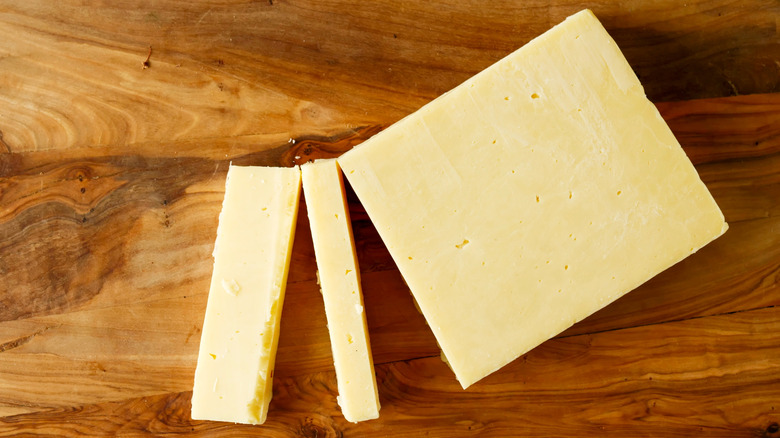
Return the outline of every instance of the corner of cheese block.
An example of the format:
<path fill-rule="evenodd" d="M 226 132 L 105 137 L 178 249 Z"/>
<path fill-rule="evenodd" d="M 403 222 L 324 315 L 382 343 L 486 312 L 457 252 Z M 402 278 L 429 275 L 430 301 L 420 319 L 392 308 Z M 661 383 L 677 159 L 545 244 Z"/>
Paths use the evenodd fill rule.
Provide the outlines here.
<path fill-rule="evenodd" d="M 345 399 L 343 395 L 337 395 L 337 403 L 341 409 L 343 415 L 346 420 L 352 423 L 356 423 L 373 420 L 379 418 L 381 407 L 377 396 L 375 395 L 358 403 L 354 400 L 350 401 Z"/>
<path fill-rule="evenodd" d="M 319 160 L 311 160 L 313 161 L 308 161 L 302 164 L 295 166 L 299 168 L 301 172 L 303 178 L 303 174 L 307 173 L 307 169 L 314 165 L 314 163 L 318 161 Z"/>
<path fill-rule="evenodd" d="M 570 21 L 579 20 L 598 20 L 594 12 L 590 8 L 586 8 L 566 17 L 562 23 L 559 23 L 559 25 Z"/>
<path fill-rule="evenodd" d="M 722 223 L 720 231 L 716 233 L 708 240 L 693 248 L 690 253 L 693 254 L 697 252 L 701 249 L 722 236 L 727 232 L 729 228 L 729 224 L 724 220 Z"/>
<path fill-rule="evenodd" d="M 335 158 L 328 158 L 324 159 L 318 159 L 301 164 L 301 174 L 303 187 L 305 196 L 312 196 L 312 193 L 322 190 L 318 181 L 327 178 L 340 177 L 339 173 L 340 169 Z"/>
<path fill-rule="evenodd" d="M 354 171 L 352 166 L 350 162 L 350 157 L 355 154 L 355 152 L 361 148 L 365 142 L 354 147 L 346 152 L 340 156 L 336 158 L 336 161 L 339 165 L 346 178 L 349 179 L 348 173 L 353 173 Z M 368 141 L 372 138 L 370 138 L 365 141 Z"/>

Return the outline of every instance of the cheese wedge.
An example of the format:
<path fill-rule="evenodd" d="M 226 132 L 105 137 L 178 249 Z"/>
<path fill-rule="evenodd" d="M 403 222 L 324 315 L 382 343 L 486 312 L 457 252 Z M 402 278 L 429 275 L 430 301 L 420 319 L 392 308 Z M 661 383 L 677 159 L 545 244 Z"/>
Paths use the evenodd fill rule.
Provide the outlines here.
<path fill-rule="evenodd" d="M 693 253 L 728 229 L 723 215 L 658 111 L 645 97 L 642 86 L 613 40 L 589 10 L 576 14 L 487 69 L 342 156 L 338 161 L 400 270 L 462 387 L 467 387 Z"/>
<path fill-rule="evenodd" d="M 331 159 L 307 163 L 301 166 L 304 194 L 313 240 L 320 284 L 325 307 L 338 386 L 338 402 L 347 421 L 356 422 L 378 418 L 380 406 L 360 283 L 360 277 L 341 171 L 336 161 Z"/>
<path fill-rule="evenodd" d="M 265 421 L 272 392 L 272 379 L 279 332 L 279 325 L 296 222 L 301 180 L 299 168 L 240 167 L 232 165 L 228 170 L 224 200 L 220 216 L 214 252 L 214 266 L 202 333 L 192 398 L 192 418 L 252 424 L 259 424 Z"/>

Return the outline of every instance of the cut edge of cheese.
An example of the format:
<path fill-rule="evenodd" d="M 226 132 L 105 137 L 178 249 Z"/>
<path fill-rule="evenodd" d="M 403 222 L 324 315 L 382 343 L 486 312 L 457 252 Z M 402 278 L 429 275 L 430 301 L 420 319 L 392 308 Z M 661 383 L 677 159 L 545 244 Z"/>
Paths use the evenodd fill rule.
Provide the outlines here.
<path fill-rule="evenodd" d="M 301 184 L 300 169 L 231 165 L 227 173 L 225 193 L 214 250 L 214 264 L 194 380 L 191 415 L 193 419 L 221 421 L 250 424 L 262 424 L 266 419 L 272 394 L 273 371 L 279 336 L 279 327 L 296 226 Z"/>
<path fill-rule="evenodd" d="M 652 103 L 647 100 L 641 85 L 619 49 L 590 10 L 583 10 L 488 68 L 341 156 L 338 161 L 395 261 L 462 387 L 467 387 L 613 301 L 722 235 L 729 225 L 688 158 Z M 446 281 L 437 283 L 429 278 L 446 271 L 454 288 L 467 273 L 463 269 L 484 270 L 484 278 L 500 287 L 504 284 L 497 257 L 489 255 L 491 245 L 499 248 L 501 236 L 475 231 L 474 227 L 501 228 L 500 214 L 484 217 L 484 225 L 464 220 L 465 210 L 490 208 L 488 194 L 467 197 L 473 206 L 454 199 L 453 205 L 443 205 L 438 199 L 449 196 L 479 169 L 502 176 L 482 182 L 511 181 L 539 172 L 542 178 L 509 187 L 497 183 L 483 190 L 501 190 L 520 207 L 512 208 L 519 223 L 510 233 L 522 233 L 531 222 L 539 226 L 525 232 L 532 236 L 564 222 L 567 213 L 582 235 L 566 234 L 552 238 L 550 245 L 581 245 L 588 242 L 591 250 L 616 230 L 606 223 L 591 227 L 578 223 L 570 204 L 597 218 L 607 219 L 595 209 L 616 208 L 615 221 L 637 224 L 646 213 L 656 226 L 674 226 L 653 209 L 668 207 L 682 229 L 691 230 L 691 234 L 670 233 L 681 238 L 672 254 L 665 253 L 658 242 L 648 242 L 649 249 L 638 247 L 636 253 L 650 257 L 644 274 L 630 268 L 625 276 L 594 269 L 593 277 L 603 281 L 603 293 L 595 293 L 592 297 L 574 294 L 563 280 L 576 277 L 587 290 L 599 291 L 582 268 L 561 257 L 551 266 L 554 253 L 539 239 L 524 237 L 518 242 L 535 241 L 540 248 L 524 248 L 504 257 L 532 257 L 540 274 L 525 270 L 526 279 L 539 274 L 539 284 L 550 280 L 549 292 L 568 295 L 572 308 L 559 318 L 542 309 L 549 322 L 534 314 L 534 305 L 564 305 L 565 300 L 535 292 L 543 287 L 525 281 L 529 299 L 507 298 L 509 304 L 523 304 L 513 316 L 511 306 L 498 307 L 496 320 L 525 319 L 537 324 L 516 328 L 538 330 L 534 339 L 515 333 L 504 348 L 480 348 L 480 335 L 507 329 L 482 315 L 486 330 L 464 330 L 470 311 L 485 310 L 461 289 L 456 298 L 466 304 L 460 310 L 447 305 Z M 641 133 L 643 144 L 625 144 L 630 171 L 654 171 L 653 178 L 662 174 L 660 160 L 669 160 L 668 179 L 682 184 L 680 194 L 651 193 L 658 205 L 642 204 L 642 195 L 653 190 L 610 166 L 626 157 L 612 156 L 617 144 Z M 568 166 L 571 172 L 581 171 L 574 164 L 599 172 L 605 182 L 636 182 L 625 187 L 600 187 L 580 178 L 581 187 L 565 187 L 579 176 L 575 173 L 556 173 L 556 166 Z M 447 245 L 436 246 L 419 228 L 438 224 L 450 226 L 457 231 Z M 502 132 L 490 118 L 491 110 L 494 117 L 515 117 L 510 132 Z M 568 146 L 561 139 L 568 127 L 577 127 L 581 144 Z M 561 213 L 544 221 L 536 212 L 548 205 Z M 594 57 L 594 65 L 579 65 L 569 58 Z M 441 309 L 453 310 L 459 322 L 446 321 Z M 599 203 L 587 206 L 579 200 L 602 195 Z M 408 214 L 391 211 L 390 205 L 415 211 Z M 561 255 L 585 262 L 576 252 L 565 252 Z M 688 207 L 702 208 L 685 216 L 680 214 Z M 688 221 L 702 220 L 701 230 Z M 520 161 L 510 156 L 516 153 L 523 157 Z M 665 199 L 678 204 L 664 206 Z M 471 148 L 474 157 L 462 152 Z M 414 238 L 427 244 L 413 244 Z M 436 247 L 439 254 L 424 247 Z M 552 123 L 557 116 L 562 123 Z"/>
<path fill-rule="evenodd" d="M 360 281 L 360 273 L 341 171 L 334 158 L 307 163 L 301 166 L 304 196 L 308 214 L 318 270 L 318 277 L 325 308 L 338 388 L 337 401 L 345 418 L 352 423 L 378 418 L 380 407 L 375 373 Z"/>

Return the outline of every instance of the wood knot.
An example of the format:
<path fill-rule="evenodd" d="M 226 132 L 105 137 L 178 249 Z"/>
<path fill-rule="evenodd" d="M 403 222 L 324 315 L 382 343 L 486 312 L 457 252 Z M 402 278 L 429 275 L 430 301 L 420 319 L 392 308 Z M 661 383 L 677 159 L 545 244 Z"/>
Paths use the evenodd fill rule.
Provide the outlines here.
<path fill-rule="evenodd" d="M 780 432 L 780 426 L 777 422 L 773 422 L 766 427 L 764 436 L 770 438 L 779 437 L 780 435 L 780 434 L 777 433 Z"/>
<path fill-rule="evenodd" d="M 469 431 L 476 431 L 480 430 L 484 428 L 484 423 L 478 421 L 468 420 L 464 420 L 454 423 L 460 426 Z"/>
<path fill-rule="evenodd" d="M 326 433 L 324 429 L 318 426 L 311 424 L 305 424 L 301 427 L 300 434 L 302 437 L 313 438 L 317 438 L 321 436 L 324 437 Z"/>
<path fill-rule="evenodd" d="M 353 147 L 382 130 L 382 126 L 366 126 L 348 130 L 331 136 L 323 136 L 313 135 L 303 136 L 296 138 L 290 138 L 287 142 L 287 150 L 283 153 L 282 160 L 283 164 L 288 166 L 304 164 L 305 162 L 323 158 L 336 158 Z"/>
<path fill-rule="evenodd" d="M 342 434 L 327 425 L 315 423 L 317 420 L 311 417 L 307 417 L 299 428 L 298 433 L 299 437 L 313 438 L 341 437 Z"/>
<path fill-rule="evenodd" d="M 67 170 L 66 179 L 73 180 L 77 180 L 81 182 L 92 179 L 94 173 L 93 169 L 88 166 L 82 165 L 74 166 Z"/>

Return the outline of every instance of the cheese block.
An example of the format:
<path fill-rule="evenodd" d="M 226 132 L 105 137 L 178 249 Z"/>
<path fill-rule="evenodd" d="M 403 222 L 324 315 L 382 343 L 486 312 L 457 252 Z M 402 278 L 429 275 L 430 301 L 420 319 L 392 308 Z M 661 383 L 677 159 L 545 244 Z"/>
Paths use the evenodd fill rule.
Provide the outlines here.
<path fill-rule="evenodd" d="M 338 161 L 398 266 L 462 387 L 467 387 L 693 253 L 728 229 L 723 215 L 674 136 L 651 102 L 618 47 L 590 10 L 577 13 L 513 53 L 342 156 Z"/>
<path fill-rule="evenodd" d="M 326 312 L 339 393 L 337 400 L 344 416 L 348 421 L 355 422 L 378 418 L 380 406 L 360 283 L 360 277 L 341 171 L 334 159 L 306 163 L 301 167 L 304 195 L 310 223 L 320 284 Z"/>
<path fill-rule="evenodd" d="M 296 222 L 301 180 L 299 168 L 242 167 L 229 166 L 224 197 L 213 255 L 214 265 L 201 339 L 192 397 L 192 418 L 252 424 L 259 424 L 265 421 L 272 392 L 272 379 L 279 332 L 279 325 Z"/>

